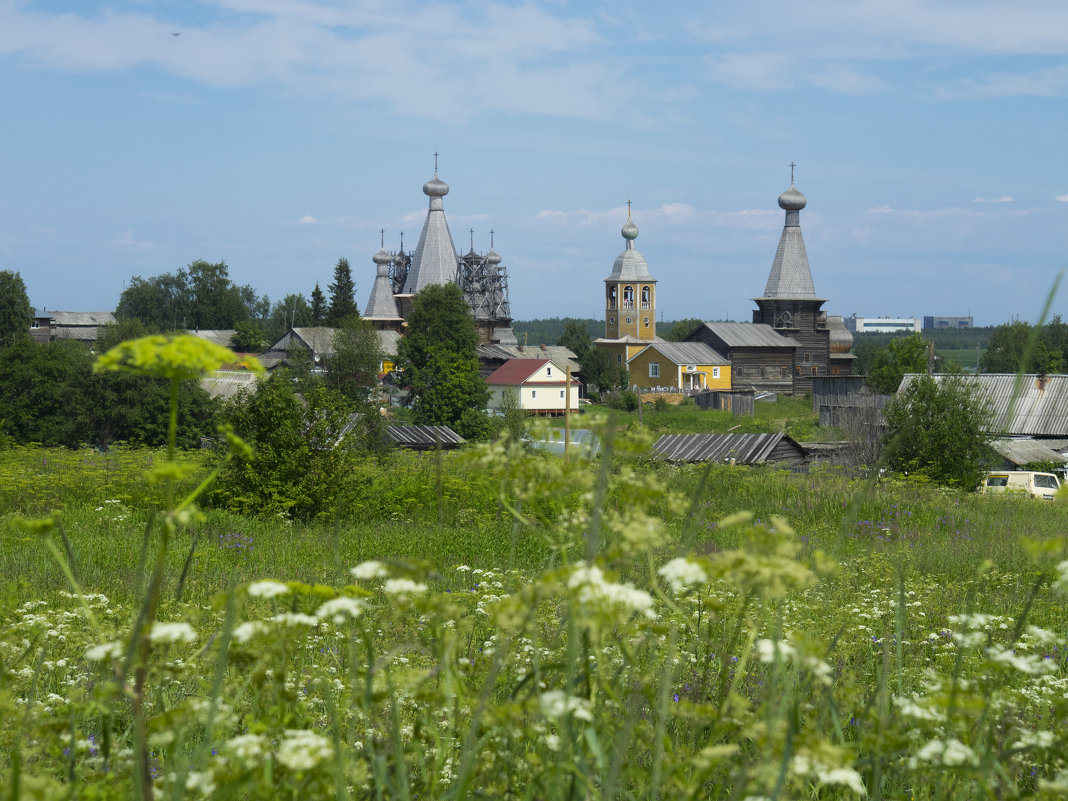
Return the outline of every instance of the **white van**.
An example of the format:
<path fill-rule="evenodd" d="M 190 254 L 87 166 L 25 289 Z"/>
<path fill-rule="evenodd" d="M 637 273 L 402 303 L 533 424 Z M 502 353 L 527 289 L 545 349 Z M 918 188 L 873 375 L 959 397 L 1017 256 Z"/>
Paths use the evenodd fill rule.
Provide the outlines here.
<path fill-rule="evenodd" d="M 1056 475 L 1049 473 L 1026 471 L 995 471 L 989 473 L 980 488 L 982 494 L 1002 493 L 1007 492 L 1025 494 L 1033 497 L 1051 500 L 1060 488 L 1060 483 Z"/>

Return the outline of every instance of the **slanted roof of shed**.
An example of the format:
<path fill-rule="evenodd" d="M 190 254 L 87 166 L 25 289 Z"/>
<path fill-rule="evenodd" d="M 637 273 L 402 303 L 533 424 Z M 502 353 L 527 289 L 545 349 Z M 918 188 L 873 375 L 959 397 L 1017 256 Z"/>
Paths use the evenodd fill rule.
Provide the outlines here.
<path fill-rule="evenodd" d="M 975 389 L 978 397 L 988 402 L 992 413 L 988 430 L 1012 436 L 1068 437 L 1068 375 L 1041 376 L 1033 374 L 1023 375 L 1018 388 L 1016 374 L 988 374 L 953 376 L 946 374 L 936 374 L 932 377 L 939 382 L 956 379 Z M 905 374 L 898 389 L 899 395 L 917 378 L 918 374 Z M 1010 420 L 1009 414 L 1010 404 L 1014 409 Z"/>
<path fill-rule="evenodd" d="M 235 333 L 235 329 L 204 329 L 200 330 L 192 329 L 186 332 L 220 346 L 227 348 L 232 348 L 232 339 Z"/>
<path fill-rule="evenodd" d="M 464 444 L 465 440 L 448 427 L 444 426 L 389 425 L 386 429 L 387 434 L 397 446 L 415 450 L 441 449 L 454 449 Z"/>
<path fill-rule="evenodd" d="M 100 326 L 117 323 L 114 315 L 110 312 L 81 312 L 51 311 L 46 313 L 53 319 L 55 326 Z"/>
<path fill-rule="evenodd" d="M 730 322 L 707 322 L 703 325 L 730 347 L 764 347 L 793 348 L 800 347 L 800 343 L 793 339 L 780 334 L 767 324 L 738 323 Z M 696 331 L 688 336 L 693 337 Z"/>
<path fill-rule="evenodd" d="M 510 359 L 486 378 L 486 383 L 490 385 L 519 385 L 523 383 L 544 366 L 552 362 L 548 359 Z"/>
<path fill-rule="evenodd" d="M 300 327 L 291 329 L 292 333 L 310 349 L 321 356 L 327 357 L 334 355 L 334 346 L 333 341 L 337 329 L 330 327 L 318 326 L 320 327 Z"/>
<path fill-rule="evenodd" d="M 996 440 L 990 443 L 992 449 L 1008 461 L 1018 466 L 1034 462 L 1050 462 L 1068 463 L 1068 457 L 1063 456 L 1043 442 L 1038 440 L 1029 439 L 1027 440 Z"/>
<path fill-rule="evenodd" d="M 728 462 L 733 458 L 736 464 L 749 465 L 764 463 L 780 443 L 786 443 L 799 458 L 804 458 L 805 452 L 803 447 L 789 436 L 781 432 L 769 434 L 669 434 L 661 436 L 653 446 L 653 452 L 670 462 Z"/>

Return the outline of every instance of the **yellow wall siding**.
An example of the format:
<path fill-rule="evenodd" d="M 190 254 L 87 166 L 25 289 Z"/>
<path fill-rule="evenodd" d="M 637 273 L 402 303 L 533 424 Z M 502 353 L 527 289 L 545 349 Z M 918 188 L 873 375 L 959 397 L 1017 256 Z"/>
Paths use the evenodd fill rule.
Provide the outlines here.
<path fill-rule="evenodd" d="M 643 388 L 662 387 L 678 387 L 686 389 L 691 388 L 684 365 L 677 364 L 669 360 L 652 347 L 639 355 L 635 355 L 629 363 L 630 375 L 630 382 Z M 697 386 L 712 389 L 731 389 L 731 370 L 729 365 L 697 365 L 694 377 L 698 382 Z M 649 375 L 649 365 L 654 362 L 659 362 L 659 377 L 654 377 Z M 719 371 L 719 378 L 713 378 L 713 372 L 717 367 Z"/>

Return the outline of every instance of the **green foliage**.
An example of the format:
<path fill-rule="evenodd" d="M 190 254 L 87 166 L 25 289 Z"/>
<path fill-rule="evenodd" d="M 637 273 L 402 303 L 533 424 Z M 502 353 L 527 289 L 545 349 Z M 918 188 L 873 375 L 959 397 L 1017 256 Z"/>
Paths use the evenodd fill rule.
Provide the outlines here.
<path fill-rule="evenodd" d="M 875 354 L 867 378 L 867 384 L 878 393 L 890 394 L 896 392 L 905 373 L 915 373 L 926 372 L 929 354 L 929 345 L 917 332 L 908 336 L 896 338 Z"/>
<path fill-rule="evenodd" d="M 0 273 L 0 347 L 5 347 L 20 339 L 27 338 L 33 317 L 33 311 L 28 298 L 24 282 L 19 273 L 2 269 Z"/>
<path fill-rule="evenodd" d="M 321 308 L 319 323 L 314 321 L 313 309 L 303 295 L 299 293 L 292 293 L 285 296 L 282 301 L 276 302 L 271 310 L 270 317 L 266 330 L 268 345 L 278 341 L 292 327 L 306 327 L 321 324 Z M 324 301 L 320 290 L 320 304 Z"/>
<path fill-rule="evenodd" d="M 607 400 L 607 405 L 612 409 L 629 412 L 637 410 L 640 402 L 637 393 L 631 390 L 622 390 L 612 393 Z"/>
<path fill-rule="evenodd" d="M 255 390 L 242 393 L 224 407 L 223 418 L 241 438 L 252 446 L 256 457 L 251 461 L 230 463 L 221 474 L 211 496 L 213 503 L 245 514 L 274 515 L 303 520 L 332 516 L 359 454 L 381 446 L 381 430 L 376 424 L 376 439 L 367 441 L 367 427 L 342 435 L 359 409 L 339 392 L 318 386 L 299 398 L 288 375 L 283 370 L 258 383 Z M 360 410 L 367 424 L 377 423 L 378 414 L 365 408 Z"/>
<path fill-rule="evenodd" d="M 618 389 L 625 389 L 629 383 L 629 372 L 625 366 L 619 362 L 616 356 L 599 347 L 591 347 L 587 353 L 585 360 L 580 362 L 582 373 L 588 386 L 597 388 L 602 394 L 611 392 Z"/>
<path fill-rule="evenodd" d="M 310 313 L 311 319 L 309 324 L 312 326 L 321 326 L 325 324 L 327 311 L 326 299 L 317 281 L 310 297 Z"/>
<path fill-rule="evenodd" d="M 899 472 L 923 476 L 940 485 L 970 490 L 980 483 L 990 457 L 985 443 L 990 421 L 988 408 L 961 379 L 947 376 L 938 381 L 927 375 L 920 375 L 901 393 L 892 398 L 884 411 L 888 426 L 886 458 L 888 465 Z"/>
<path fill-rule="evenodd" d="M 325 320 L 326 325 L 332 327 L 339 327 L 346 318 L 359 316 L 359 311 L 355 299 L 355 288 L 348 260 L 340 257 L 334 269 L 334 281 L 327 286 L 330 294 L 329 307 Z"/>
<path fill-rule="evenodd" d="M 378 376 L 384 356 L 377 333 L 371 323 L 359 317 L 349 317 L 342 321 L 335 333 L 333 341 L 334 354 L 328 362 L 326 380 L 329 386 L 354 402 L 363 402 L 367 400 L 372 389 L 378 385 Z"/>
<path fill-rule="evenodd" d="M 175 274 L 167 273 L 145 279 L 135 275 L 120 296 L 115 315 L 120 322 L 135 318 L 151 329 L 165 331 L 196 328 L 210 330 L 234 328 L 238 321 L 264 317 L 266 298 L 259 299 L 250 286 L 239 287 L 230 280 L 226 262 L 212 263 L 202 260 L 197 260 Z"/>
<path fill-rule="evenodd" d="M 604 335 L 604 319 L 586 318 L 555 318 L 535 319 L 524 321 L 513 321 L 512 327 L 520 344 L 536 345 L 558 343 L 569 323 L 576 323 L 584 327 L 590 339 Z"/>
<path fill-rule="evenodd" d="M 1068 350 L 1068 326 L 1058 314 L 1047 324 L 1037 330 L 1027 321 L 1015 321 L 995 328 L 988 347 L 982 358 L 983 371 L 990 373 L 1014 373 L 1018 372 L 1048 374 L 1065 373 Z"/>
<path fill-rule="evenodd" d="M 663 324 L 658 325 L 658 332 L 665 340 L 673 342 L 680 342 L 685 341 L 686 337 L 693 332 L 706 321 L 698 318 L 688 318 L 683 320 L 675 321 L 669 325 Z"/>
<path fill-rule="evenodd" d="M 560 337 L 556 340 L 556 344 L 567 348 L 574 354 L 580 363 L 586 358 L 592 346 L 591 337 L 587 326 L 582 320 L 568 319 L 565 324 L 564 330 Z"/>
<path fill-rule="evenodd" d="M 250 320 L 237 321 L 234 328 L 235 332 L 231 339 L 231 345 L 235 351 L 242 353 L 261 353 L 266 346 L 266 335 L 258 323 Z"/>
<path fill-rule="evenodd" d="M 399 343 L 397 362 L 403 384 L 408 391 L 406 402 L 412 410 L 413 420 L 420 424 L 456 425 L 468 410 L 482 411 L 486 408 L 489 392 L 480 374 L 476 350 L 478 336 L 470 310 L 459 288 L 453 284 L 428 286 L 414 296 L 412 313 L 407 317 L 408 331 Z"/>

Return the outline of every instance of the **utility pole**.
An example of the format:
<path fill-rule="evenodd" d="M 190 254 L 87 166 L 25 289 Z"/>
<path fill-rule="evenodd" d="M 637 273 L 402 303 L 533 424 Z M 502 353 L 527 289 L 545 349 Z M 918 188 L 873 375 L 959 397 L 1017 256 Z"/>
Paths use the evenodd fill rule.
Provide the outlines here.
<path fill-rule="evenodd" d="M 570 362 L 566 362 L 565 369 L 565 401 L 564 420 L 565 424 L 564 429 L 564 461 L 568 461 L 569 438 L 570 430 L 570 403 L 571 381 L 571 373 Z"/>

